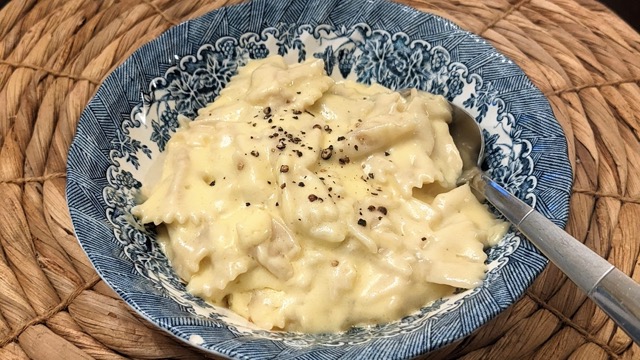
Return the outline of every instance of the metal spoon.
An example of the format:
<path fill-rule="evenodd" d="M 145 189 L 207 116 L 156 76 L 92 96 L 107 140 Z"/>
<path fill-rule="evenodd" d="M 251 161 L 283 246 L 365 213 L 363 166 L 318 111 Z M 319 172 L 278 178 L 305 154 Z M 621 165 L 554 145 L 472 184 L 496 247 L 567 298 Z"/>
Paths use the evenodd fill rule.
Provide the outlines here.
<path fill-rule="evenodd" d="M 524 235 L 580 288 L 638 344 L 640 344 L 640 285 L 579 241 L 568 234 L 549 220 L 496 183 L 479 169 L 484 157 L 484 140 L 479 126 L 471 115 L 452 103 L 453 118 L 450 127 L 450 132 L 463 160 L 463 175 L 460 180 L 464 182 L 469 182 L 470 186 L 481 194 L 492 204 Z"/>

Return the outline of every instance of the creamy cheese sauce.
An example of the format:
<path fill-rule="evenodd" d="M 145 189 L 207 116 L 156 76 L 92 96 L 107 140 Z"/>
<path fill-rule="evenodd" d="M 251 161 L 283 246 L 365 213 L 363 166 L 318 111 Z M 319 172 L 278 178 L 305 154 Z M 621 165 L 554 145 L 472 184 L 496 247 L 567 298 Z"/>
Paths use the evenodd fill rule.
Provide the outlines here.
<path fill-rule="evenodd" d="M 164 224 L 162 246 L 177 274 L 186 281 L 188 291 L 216 305 L 226 306 L 262 328 L 306 332 L 329 332 L 345 330 L 351 326 L 389 322 L 407 315 L 432 301 L 452 293 L 455 288 L 472 288 L 481 285 L 486 271 L 484 248 L 495 244 L 504 234 L 508 225 L 496 219 L 474 196 L 467 185 L 455 187 L 463 163 L 448 131 L 452 111 L 444 98 L 415 90 L 406 98 L 379 85 L 367 86 L 348 81 L 336 83 L 324 74 L 322 60 L 287 66 L 280 56 L 248 62 L 214 101 L 199 112 L 198 118 L 182 127 L 168 143 L 162 177 L 153 187 L 143 189 L 144 202 L 132 211 L 144 223 Z"/>

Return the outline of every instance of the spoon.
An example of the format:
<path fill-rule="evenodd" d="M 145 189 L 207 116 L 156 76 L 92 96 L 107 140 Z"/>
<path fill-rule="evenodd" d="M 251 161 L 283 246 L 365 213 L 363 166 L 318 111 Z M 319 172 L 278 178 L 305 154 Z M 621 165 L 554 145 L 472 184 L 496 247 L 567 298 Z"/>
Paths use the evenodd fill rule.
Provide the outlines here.
<path fill-rule="evenodd" d="M 510 193 L 483 173 L 479 168 L 484 156 L 484 140 L 479 126 L 471 115 L 452 103 L 452 122 L 450 126 L 450 132 L 454 142 L 458 148 L 463 162 L 463 175 L 458 181 L 463 183 L 467 182 L 493 205 L 550 260 L 562 271 L 581 289 L 638 344 L 640 344 L 640 285 L 614 266 L 576 239 L 568 234 L 534 209 Z"/>

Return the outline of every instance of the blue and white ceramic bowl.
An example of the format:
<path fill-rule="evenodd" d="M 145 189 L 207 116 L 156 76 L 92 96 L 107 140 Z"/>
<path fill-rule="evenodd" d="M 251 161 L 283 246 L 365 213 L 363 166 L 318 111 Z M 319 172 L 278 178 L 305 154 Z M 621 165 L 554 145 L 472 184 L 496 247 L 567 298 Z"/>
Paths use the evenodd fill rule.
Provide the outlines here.
<path fill-rule="evenodd" d="M 399 321 L 366 328 L 355 328 L 347 332 L 317 335 L 263 331 L 224 309 L 214 307 L 187 293 L 156 243 L 152 229 L 138 225 L 130 213 L 134 199 L 153 163 L 161 159 L 167 141 L 177 131 L 179 114 L 193 120 L 199 108 L 212 101 L 245 61 L 280 53 L 291 63 L 314 57 L 325 59 L 327 73 L 336 79 L 353 79 L 366 83 L 377 82 L 391 88 L 417 87 L 444 96 L 471 112 L 482 126 L 486 141 L 487 166 L 494 179 L 562 227 L 566 224 L 572 175 L 568 160 L 565 137 L 544 96 L 535 88 L 520 69 L 481 38 L 464 31 L 445 19 L 382 0 L 258 0 L 222 9 L 174 27 L 133 54 L 104 81 L 82 115 L 68 158 L 67 198 L 76 235 L 100 275 L 132 308 L 157 326 L 187 342 L 218 355 L 240 358 L 408 358 L 426 353 L 471 333 L 518 299 L 548 262 L 532 245 L 514 232 L 509 232 L 497 247 L 488 250 L 489 271 L 483 286 L 438 301 Z"/>

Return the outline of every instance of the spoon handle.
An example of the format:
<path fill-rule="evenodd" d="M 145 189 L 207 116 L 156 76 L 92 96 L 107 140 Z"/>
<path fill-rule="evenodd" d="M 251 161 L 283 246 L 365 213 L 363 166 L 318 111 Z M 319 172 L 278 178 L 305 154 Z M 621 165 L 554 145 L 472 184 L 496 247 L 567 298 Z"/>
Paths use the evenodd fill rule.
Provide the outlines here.
<path fill-rule="evenodd" d="M 638 344 L 640 344 L 640 285 L 579 241 L 568 234 L 545 217 L 507 191 L 484 174 L 470 182 L 472 186 L 479 191 L 544 254 L 577 285 Z"/>

